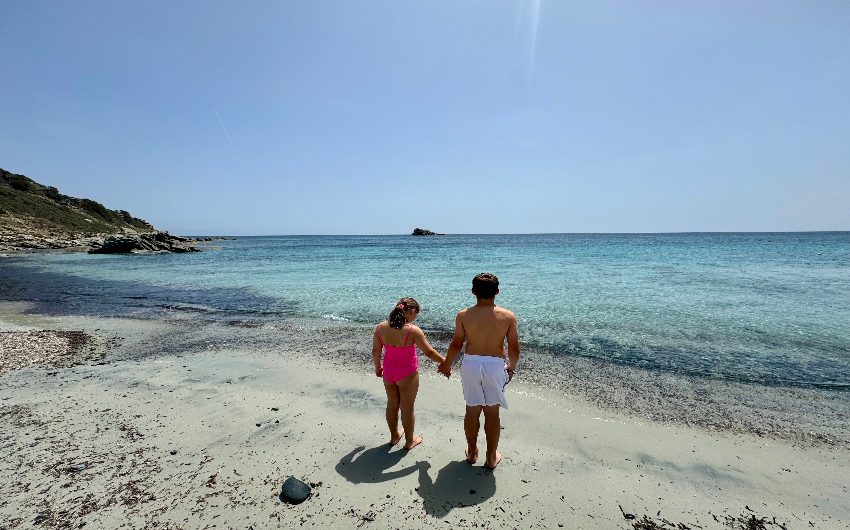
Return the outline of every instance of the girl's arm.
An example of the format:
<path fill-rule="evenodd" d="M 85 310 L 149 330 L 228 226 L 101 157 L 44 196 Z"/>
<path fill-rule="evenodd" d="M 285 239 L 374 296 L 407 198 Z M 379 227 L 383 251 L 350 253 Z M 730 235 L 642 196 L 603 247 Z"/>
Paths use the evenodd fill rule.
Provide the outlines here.
<path fill-rule="evenodd" d="M 416 344 L 427 357 L 437 363 L 443 363 L 446 359 L 430 345 L 423 331 L 419 327 L 414 327 L 412 334 Z"/>
<path fill-rule="evenodd" d="M 379 338 L 378 332 L 378 328 L 376 327 L 373 337 L 372 355 L 375 368 L 375 373 L 377 377 L 382 377 L 383 373 L 381 361 L 381 356 L 383 347 Z"/>

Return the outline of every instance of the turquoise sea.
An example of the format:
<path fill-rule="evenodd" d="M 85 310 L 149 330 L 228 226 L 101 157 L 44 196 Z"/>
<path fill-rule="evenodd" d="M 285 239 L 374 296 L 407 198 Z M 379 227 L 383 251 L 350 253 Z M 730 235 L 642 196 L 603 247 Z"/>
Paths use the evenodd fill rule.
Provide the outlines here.
<path fill-rule="evenodd" d="M 58 314 L 126 315 L 149 319 L 173 310 L 199 314 L 202 318 L 255 321 L 298 317 L 373 324 L 384 318 L 400 296 L 414 296 L 423 306 L 418 324 L 440 337 L 451 331 L 456 310 L 475 302 L 469 291 L 473 275 L 484 270 L 500 276 L 502 292 L 496 302 L 517 312 L 523 344 L 560 355 L 589 357 L 665 372 L 774 385 L 812 386 L 840 390 L 850 390 L 850 232 L 807 233 L 590 234 L 402 236 L 298 236 L 246 237 L 212 243 L 216 248 L 201 253 L 140 255 L 28 254 L 0 259 L 0 299 L 36 301 L 33 311 Z"/>

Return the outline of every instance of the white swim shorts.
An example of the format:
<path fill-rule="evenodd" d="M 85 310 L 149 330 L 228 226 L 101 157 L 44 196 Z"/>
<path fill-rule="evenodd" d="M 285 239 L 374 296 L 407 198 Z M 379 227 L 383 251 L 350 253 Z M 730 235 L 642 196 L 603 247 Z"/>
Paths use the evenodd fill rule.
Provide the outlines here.
<path fill-rule="evenodd" d="M 500 357 L 464 354 L 461 369 L 461 377 L 464 397 L 467 406 L 482 406 L 499 405 L 504 408 L 508 408 L 505 396 L 505 388 L 509 380 L 504 357 Z"/>

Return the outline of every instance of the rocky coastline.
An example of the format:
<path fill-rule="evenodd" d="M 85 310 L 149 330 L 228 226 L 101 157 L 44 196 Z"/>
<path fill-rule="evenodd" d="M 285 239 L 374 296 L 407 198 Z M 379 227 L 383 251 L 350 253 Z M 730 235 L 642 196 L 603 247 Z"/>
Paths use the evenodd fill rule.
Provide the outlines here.
<path fill-rule="evenodd" d="M 226 239 L 209 237 L 195 238 L 172 235 L 167 232 L 158 230 L 142 231 L 127 229 L 120 233 L 112 234 L 94 234 L 82 232 L 68 232 L 44 227 L 17 216 L 0 215 L 0 252 L 11 252 L 45 250 L 56 250 L 70 252 L 86 252 L 94 254 L 119 253 L 192 252 L 200 252 L 194 243 Z"/>
<path fill-rule="evenodd" d="M 151 252 L 200 252 L 197 248 L 191 245 L 194 239 L 171 235 L 166 232 L 155 232 L 144 234 L 124 234 L 108 236 L 101 242 L 99 242 L 88 251 L 89 254 L 128 253 Z"/>
<path fill-rule="evenodd" d="M 10 172 L 0 168 L 0 252 L 51 250 L 99 254 L 114 253 L 199 252 L 193 243 L 223 238 L 193 238 L 177 236 L 158 230 L 149 222 L 133 216 L 125 210 L 112 210 L 92 199 L 72 197 L 61 193 L 57 188 L 39 183 L 26 176 Z"/>

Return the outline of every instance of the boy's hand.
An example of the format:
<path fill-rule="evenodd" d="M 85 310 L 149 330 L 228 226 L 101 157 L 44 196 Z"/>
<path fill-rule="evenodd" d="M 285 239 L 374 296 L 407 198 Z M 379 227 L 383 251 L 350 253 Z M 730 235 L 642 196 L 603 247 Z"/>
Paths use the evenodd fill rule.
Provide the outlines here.
<path fill-rule="evenodd" d="M 448 378 L 450 378 L 452 370 L 450 365 L 448 365 L 444 360 L 438 367 L 438 372 Z"/>
<path fill-rule="evenodd" d="M 381 366 L 375 368 L 375 373 L 376 377 L 382 377 L 383 375 L 383 370 Z"/>

